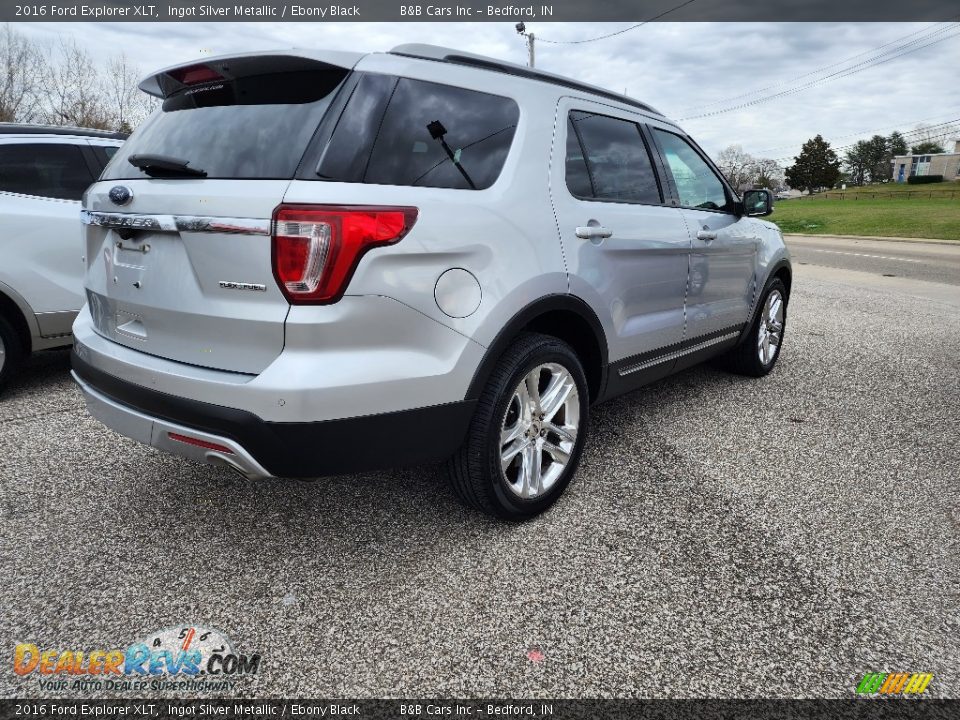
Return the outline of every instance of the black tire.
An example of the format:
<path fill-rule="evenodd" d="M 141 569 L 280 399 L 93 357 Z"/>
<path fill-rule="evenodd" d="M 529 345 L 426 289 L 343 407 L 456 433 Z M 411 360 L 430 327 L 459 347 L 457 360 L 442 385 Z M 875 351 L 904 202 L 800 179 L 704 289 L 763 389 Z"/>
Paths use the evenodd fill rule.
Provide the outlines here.
<path fill-rule="evenodd" d="M 545 511 L 559 498 L 577 470 L 589 423 L 589 391 L 580 361 L 570 346 L 555 337 L 533 333 L 524 333 L 518 337 L 504 353 L 492 373 L 481 395 L 464 444 L 447 463 L 448 474 L 455 493 L 466 505 L 503 519 L 518 520 L 527 519 Z M 575 382 L 579 400 L 579 422 L 574 443 L 565 466 L 550 488 L 535 498 L 523 498 L 512 489 L 501 467 L 500 433 L 508 412 L 517 405 L 513 403 L 513 393 L 524 378 L 540 365 L 553 362 L 566 370 Z"/>
<path fill-rule="evenodd" d="M 0 350 L 2 354 L 0 358 L 0 392 L 2 392 L 9 381 L 16 373 L 23 359 L 23 348 L 21 340 L 15 328 L 4 317 L 0 316 Z"/>
<path fill-rule="evenodd" d="M 784 283 L 778 278 L 772 278 L 766 286 L 758 304 L 748 332 L 739 344 L 727 353 L 718 358 L 717 364 L 724 369 L 737 374 L 753 377 L 762 377 L 772 371 L 779 357 L 785 336 L 787 315 L 788 295 Z M 775 292 L 780 294 L 783 305 L 783 318 L 780 333 L 780 340 L 771 359 L 767 363 L 761 360 L 758 348 L 764 312 L 769 298 Z"/>

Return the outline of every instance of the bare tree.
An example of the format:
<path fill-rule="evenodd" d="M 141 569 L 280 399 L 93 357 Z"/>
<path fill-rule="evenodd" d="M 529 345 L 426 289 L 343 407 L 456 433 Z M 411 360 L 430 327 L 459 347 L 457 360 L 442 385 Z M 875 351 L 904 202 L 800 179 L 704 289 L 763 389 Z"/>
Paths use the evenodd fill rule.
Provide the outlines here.
<path fill-rule="evenodd" d="M 764 187 L 771 189 L 782 185 L 784 179 L 784 170 L 775 160 L 764 158 L 756 158 L 745 152 L 740 145 L 732 145 L 721 151 L 717 158 L 717 165 L 725 175 L 732 186 L 738 191 L 755 187 Z"/>
<path fill-rule="evenodd" d="M 153 108 L 152 98 L 137 88 L 141 70 L 130 62 L 123 52 L 122 53 L 109 61 L 106 82 L 113 115 L 112 122 L 115 129 L 124 132 L 130 132 L 147 117 Z"/>
<path fill-rule="evenodd" d="M 731 145 L 723 150 L 717 157 L 717 164 L 735 190 L 739 191 L 752 186 L 754 175 L 755 160 L 750 154 L 746 153 L 740 145 Z"/>
<path fill-rule="evenodd" d="M 45 108 L 45 119 L 50 124 L 106 129 L 111 127 L 112 114 L 107 103 L 109 96 L 106 84 L 90 54 L 75 41 L 61 38 L 51 60 Z"/>
<path fill-rule="evenodd" d="M 785 171 L 783 167 L 773 159 L 765 158 L 757 158 L 754 164 L 754 170 L 752 181 L 753 186 L 767 189 L 774 190 L 782 186 L 785 180 Z"/>
<path fill-rule="evenodd" d="M 29 122 L 39 119 L 47 69 L 46 58 L 38 45 L 32 42 L 6 24 L 0 32 L 0 122 Z"/>

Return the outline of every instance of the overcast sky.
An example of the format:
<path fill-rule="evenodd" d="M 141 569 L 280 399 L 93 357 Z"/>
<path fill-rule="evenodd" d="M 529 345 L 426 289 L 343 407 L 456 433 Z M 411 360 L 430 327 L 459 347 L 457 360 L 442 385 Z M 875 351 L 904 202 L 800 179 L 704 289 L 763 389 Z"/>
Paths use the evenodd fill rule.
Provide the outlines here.
<path fill-rule="evenodd" d="M 629 23 L 530 23 L 528 29 L 537 34 L 537 67 L 621 92 L 649 103 L 673 119 L 681 119 L 793 89 L 868 61 L 876 48 L 889 53 L 905 42 L 915 51 L 875 66 L 862 65 L 862 71 L 737 110 L 704 118 L 683 120 L 682 125 L 712 154 L 731 144 L 740 144 L 751 154 L 789 161 L 803 141 L 820 132 L 835 146 L 847 145 L 863 137 L 960 119 L 960 23 L 758 24 L 662 23 L 652 23 L 607 39 L 581 44 L 554 44 L 545 41 L 582 40 L 628 28 Z M 526 45 L 511 23 L 221 23 L 15 23 L 17 31 L 54 42 L 58 34 L 77 39 L 98 59 L 123 52 L 145 72 L 212 54 L 301 47 L 381 51 L 402 43 L 417 42 L 439 44 L 519 63 L 526 63 Z"/>

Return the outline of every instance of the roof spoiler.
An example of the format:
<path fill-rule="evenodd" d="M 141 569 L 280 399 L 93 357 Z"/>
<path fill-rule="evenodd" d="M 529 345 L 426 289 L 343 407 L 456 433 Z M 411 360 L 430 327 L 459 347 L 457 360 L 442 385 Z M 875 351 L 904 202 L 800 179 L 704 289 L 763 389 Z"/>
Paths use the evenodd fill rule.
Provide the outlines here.
<path fill-rule="evenodd" d="M 161 99 L 165 99 L 192 85 L 198 85 L 219 81 L 229 81 L 239 78 L 258 75 L 315 70 L 320 66 L 333 66 L 345 69 L 352 69 L 365 54 L 339 51 L 303 51 L 291 50 L 272 53 L 250 53 L 228 56 L 220 56 L 168 67 L 145 78 L 139 83 L 139 88 L 146 93 Z"/>

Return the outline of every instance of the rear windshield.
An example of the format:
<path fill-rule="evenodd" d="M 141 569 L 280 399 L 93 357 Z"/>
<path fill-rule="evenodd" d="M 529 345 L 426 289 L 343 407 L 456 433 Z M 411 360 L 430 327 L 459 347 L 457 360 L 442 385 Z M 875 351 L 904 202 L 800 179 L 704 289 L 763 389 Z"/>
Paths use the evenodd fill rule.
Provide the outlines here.
<path fill-rule="evenodd" d="M 160 108 L 131 137 L 113 157 L 103 174 L 103 179 L 129 179 L 150 177 L 127 161 L 131 155 L 161 155 L 189 162 L 189 168 L 204 171 L 208 178 L 233 179 L 292 179 L 308 144 L 338 88 L 349 73 L 346 69 L 324 66 L 316 69 L 255 75 L 186 88 L 166 99 Z"/>

